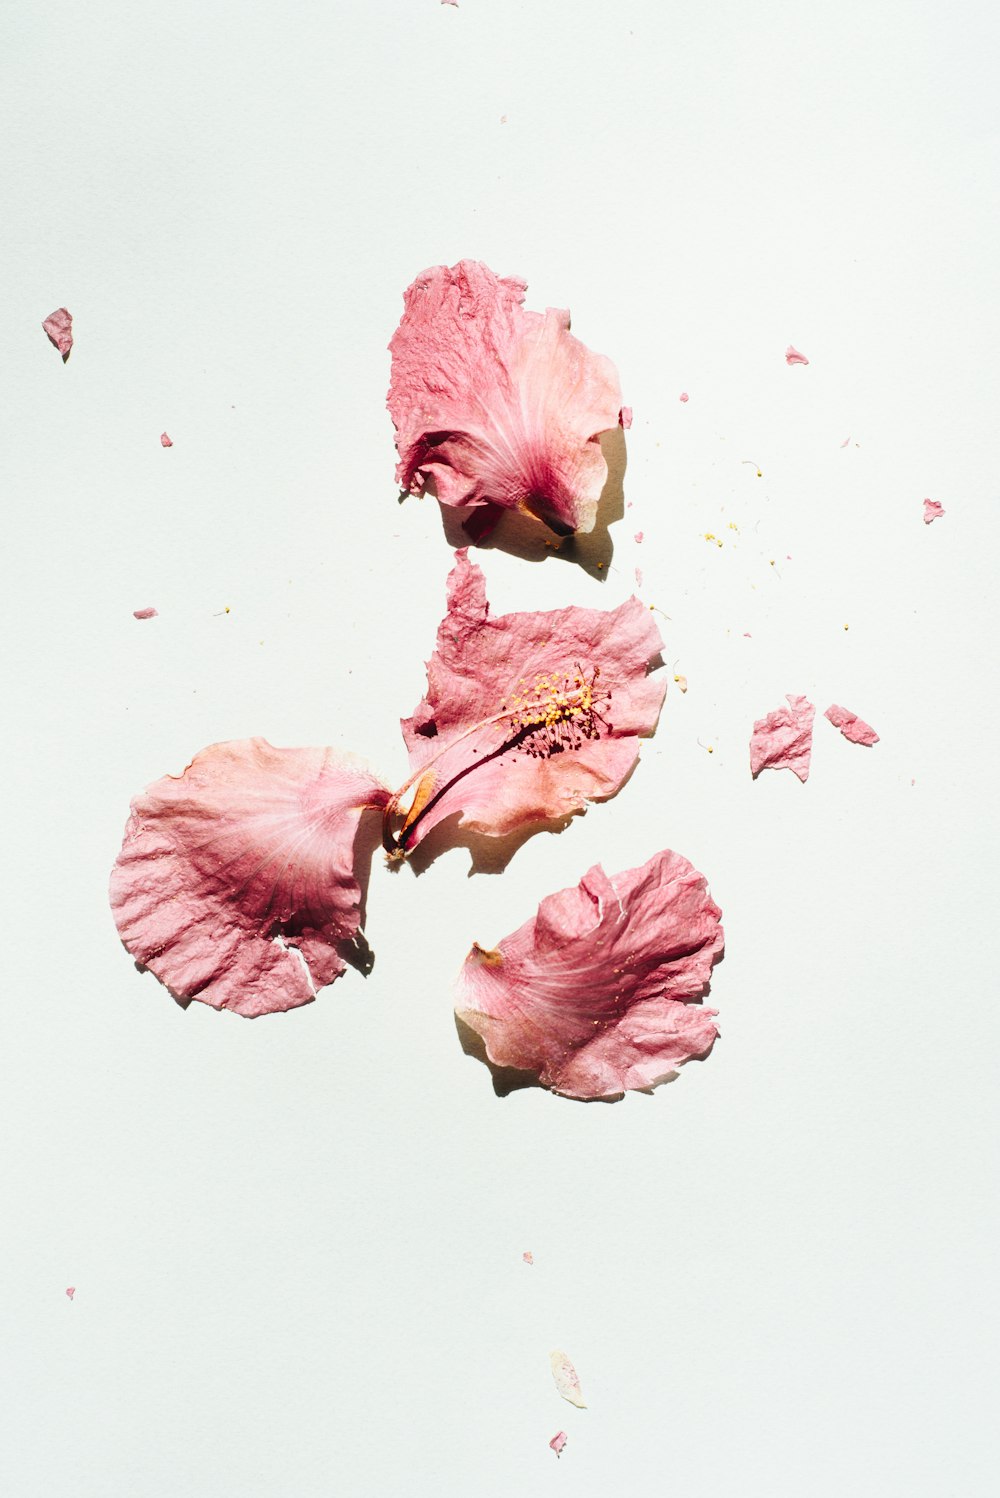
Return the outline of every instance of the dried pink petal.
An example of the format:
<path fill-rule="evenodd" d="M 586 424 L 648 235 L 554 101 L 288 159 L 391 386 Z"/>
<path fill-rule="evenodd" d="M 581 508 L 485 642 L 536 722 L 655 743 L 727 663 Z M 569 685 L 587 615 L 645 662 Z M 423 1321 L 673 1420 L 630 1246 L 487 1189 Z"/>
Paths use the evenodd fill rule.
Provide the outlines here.
<path fill-rule="evenodd" d="M 808 365 L 810 361 L 806 356 L 797 350 L 790 344 L 785 353 L 785 357 L 787 365 Z"/>
<path fill-rule="evenodd" d="M 73 345 L 72 324 L 72 316 L 65 307 L 58 309 L 43 321 L 42 326 L 50 341 L 61 355 L 64 363 L 68 360 Z"/>
<path fill-rule="evenodd" d="M 633 421 L 633 411 L 631 407 L 627 406 L 622 406 L 619 415 L 619 423 L 623 429 L 630 429 Z"/>
<path fill-rule="evenodd" d="M 689 400 L 689 394 L 685 391 L 680 394 L 679 399 L 680 403 L 687 403 Z"/>
<path fill-rule="evenodd" d="M 492 506 L 495 515 L 505 508 L 532 513 L 559 534 L 591 530 L 608 469 L 599 442 L 600 434 L 617 426 L 622 403 L 617 373 L 610 359 L 592 353 L 569 333 L 569 313 L 549 308 L 544 314 L 523 310 L 526 283 L 518 278 L 500 279 L 483 263 L 465 260 L 452 267 L 435 266 L 422 273 L 404 293 L 404 315 L 390 343 L 392 370 L 387 404 L 396 429 L 397 481 L 406 492 L 432 492 L 442 504 L 462 508 Z"/>
<path fill-rule="evenodd" d="M 165 448 L 169 448 L 173 446 L 172 440 L 165 430 L 160 437 L 161 446 Z"/>
<path fill-rule="evenodd" d="M 925 498 L 923 502 L 923 519 L 925 524 L 929 525 L 936 519 L 941 517 L 946 513 L 943 507 L 939 502 Z"/>
<path fill-rule="evenodd" d="M 133 611 L 133 617 L 138 620 L 147 620 L 158 616 L 158 610 L 153 607 L 148 607 Z"/>
<path fill-rule="evenodd" d="M 644 531 L 639 531 L 634 534 L 634 539 L 637 544 L 642 544 L 644 537 Z"/>
<path fill-rule="evenodd" d="M 573 1364 L 564 1352 L 555 1350 L 550 1353 L 550 1364 L 553 1377 L 560 1396 L 578 1408 L 586 1408 L 582 1395 L 580 1382 Z"/>
<path fill-rule="evenodd" d="M 428 691 L 411 718 L 401 723 L 413 773 L 387 810 L 387 846 L 407 854 L 443 819 L 456 816 L 461 826 L 496 837 L 531 823 L 563 818 L 584 809 L 587 801 L 606 800 L 617 792 L 637 762 L 640 738 L 653 734 L 666 688 L 661 678 L 650 675 L 663 642 L 648 610 L 634 597 L 612 611 L 577 608 L 490 616 L 483 574 L 462 549 L 448 580 L 448 607 L 428 669 Z M 389 841 L 388 820 L 413 791 L 399 838 Z"/>
<path fill-rule="evenodd" d="M 522 1258 L 525 1263 L 532 1266 L 534 1262 L 532 1251 L 526 1251 L 522 1254 Z"/>
<path fill-rule="evenodd" d="M 664 849 L 641 867 L 609 878 L 596 864 L 576 886 L 545 897 L 536 915 L 491 951 L 474 945 L 458 978 L 456 1012 L 459 1020 L 482 1038 L 487 1058 L 495 1065 L 535 1073 L 541 1086 L 577 1099 L 618 1098 L 626 1091 L 653 1087 L 671 1076 L 685 1061 L 707 1056 L 717 1036 L 714 1011 L 701 1008 L 713 965 L 724 949 L 719 909 L 710 898 L 705 880 L 682 855 Z"/>
<path fill-rule="evenodd" d="M 72 1301 L 74 1297 L 76 1292 L 76 1286 L 66 1287 L 65 1293 L 68 1298 Z"/>
<path fill-rule="evenodd" d="M 643 571 L 639 568 L 634 568 L 634 578 L 637 587 L 641 588 L 643 585 Z"/>
<path fill-rule="evenodd" d="M 325 748 L 279 749 L 260 738 L 216 744 L 198 753 L 180 776 L 161 778 L 134 800 L 122 847 L 111 876 L 111 903 L 121 940 L 140 965 L 151 970 L 179 1001 L 196 1000 L 250 1017 L 303 1005 L 342 973 L 349 958 L 358 964 L 367 848 L 359 828 L 366 809 L 383 809 L 390 793 L 362 766 Z"/>
<path fill-rule="evenodd" d="M 813 724 L 816 708 L 803 696 L 786 694 L 787 707 L 781 707 L 755 722 L 750 745 L 751 771 L 754 779 L 765 768 L 779 769 L 788 767 L 804 783 L 808 778 L 811 755 Z"/>
<path fill-rule="evenodd" d="M 850 441 L 850 435 L 848 435 L 840 445 L 841 449 L 843 449 L 847 447 Z"/>
<path fill-rule="evenodd" d="M 554 1451 L 557 1457 L 560 1457 L 568 1439 L 566 1432 L 561 1430 L 553 1436 L 549 1443 L 550 1448 Z"/>
<path fill-rule="evenodd" d="M 867 746 L 872 746 L 879 741 L 879 736 L 872 727 L 844 707 L 832 704 L 823 714 L 850 742 Z"/>

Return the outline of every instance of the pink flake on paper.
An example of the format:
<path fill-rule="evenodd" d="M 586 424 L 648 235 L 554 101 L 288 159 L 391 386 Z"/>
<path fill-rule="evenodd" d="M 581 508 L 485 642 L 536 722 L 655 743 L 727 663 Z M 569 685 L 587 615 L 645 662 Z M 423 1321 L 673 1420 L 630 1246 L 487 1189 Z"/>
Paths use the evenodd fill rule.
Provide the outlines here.
<path fill-rule="evenodd" d="M 680 394 L 679 399 L 680 403 L 687 403 L 689 400 L 689 394 L 685 391 Z"/>
<path fill-rule="evenodd" d="M 824 715 L 850 742 L 866 746 L 872 746 L 879 741 L 879 735 L 870 725 L 842 706 L 833 705 L 825 711 Z"/>
<path fill-rule="evenodd" d="M 413 716 L 401 723 L 413 772 L 386 812 L 405 816 L 393 849 L 408 854 L 441 820 L 456 816 L 461 827 L 498 837 L 529 824 L 563 819 L 617 793 L 638 760 L 640 739 L 654 733 L 665 690 L 664 678 L 652 673 L 663 642 L 649 612 L 635 596 L 612 611 L 576 608 L 491 616 L 482 572 L 462 549 L 448 580 L 448 607 L 428 669 L 428 689 Z M 413 794 L 405 813 L 402 798 Z"/>
<path fill-rule="evenodd" d="M 522 1255 L 523 1263 L 530 1265 L 534 1265 L 534 1260 L 533 1255 L 531 1251 L 525 1251 Z"/>
<path fill-rule="evenodd" d="M 110 884 L 111 906 L 122 942 L 141 966 L 149 969 L 182 1003 L 192 999 L 251 1018 L 309 1003 L 351 963 L 363 966 L 365 951 L 360 931 L 371 843 L 361 825 L 366 810 L 382 811 L 390 794 L 361 763 L 325 748 L 278 749 L 259 738 L 213 745 L 197 754 L 180 776 L 163 777 L 135 799 Z"/>
<path fill-rule="evenodd" d="M 76 1292 L 76 1286 L 71 1286 L 66 1288 L 65 1293 L 69 1300 L 72 1301 Z"/>
<path fill-rule="evenodd" d="M 562 1398 L 579 1408 L 586 1408 L 582 1395 L 580 1381 L 574 1366 L 566 1354 L 561 1351 L 555 1350 L 550 1353 L 550 1366 L 557 1390 Z"/>
<path fill-rule="evenodd" d="M 160 440 L 162 448 L 169 448 L 173 446 L 172 440 L 169 436 L 166 431 L 161 433 Z"/>
<path fill-rule="evenodd" d="M 928 525 L 945 514 L 945 510 L 939 502 L 925 498 L 923 502 L 923 518 L 925 525 Z"/>
<path fill-rule="evenodd" d="M 492 1064 L 534 1074 L 540 1085 L 569 1098 L 612 1100 L 630 1090 L 651 1088 L 671 1077 L 686 1061 L 706 1057 L 717 1038 L 716 1011 L 702 1008 L 712 969 L 724 949 L 719 910 L 710 897 L 705 879 L 681 855 L 665 849 L 640 867 L 609 878 L 596 864 L 577 885 L 545 897 L 532 918 L 490 951 L 474 944 L 457 979 L 457 1019 L 480 1037 Z"/>
<path fill-rule="evenodd" d="M 601 434 L 618 426 L 622 403 L 617 371 L 610 360 L 592 352 L 570 334 L 569 312 L 550 308 L 543 313 L 524 310 L 526 283 L 517 277 L 500 278 L 484 264 L 465 259 L 452 267 L 437 266 L 424 271 L 404 293 L 404 315 L 390 343 L 392 366 L 387 405 L 396 429 L 397 481 L 406 493 L 432 493 L 441 504 L 465 510 L 486 509 L 494 521 L 507 509 L 530 513 L 561 535 L 592 530 L 608 469 L 600 444 Z"/>
<path fill-rule="evenodd" d="M 619 423 L 623 429 L 627 429 L 631 428 L 633 420 L 633 411 L 631 407 L 627 406 L 622 406 L 619 415 Z"/>
<path fill-rule="evenodd" d="M 158 610 L 153 607 L 148 607 L 133 611 L 133 617 L 138 620 L 147 620 L 158 616 Z"/>
<path fill-rule="evenodd" d="M 755 780 L 763 769 L 790 769 L 804 784 L 809 775 L 815 707 L 804 696 L 786 694 L 787 707 L 781 707 L 755 722 L 750 743 L 751 772 Z"/>
<path fill-rule="evenodd" d="M 565 1431 L 560 1430 L 553 1437 L 548 1444 L 559 1458 L 567 1443 L 568 1438 Z"/>
<path fill-rule="evenodd" d="M 808 365 L 810 361 L 806 356 L 799 351 L 793 346 L 789 345 L 785 353 L 786 364 L 791 365 Z"/>
<path fill-rule="evenodd" d="M 643 571 L 637 567 L 634 570 L 634 577 L 636 585 L 640 589 L 643 585 Z"/>
<path fill-rule="evenodd" d="M 61 355 L 64 363 L 68 360 L 73 345 L 72 316 L 65 307 L 58 309 L 43 321 L 42 326 L 50 341 Z"/>
<path fill-rule="evenodd" d="M 637 531 L 634 536 L 634 540 L 637 544 L 641 544 L 644 539 L 644 531 Z"/>
<path fill-rule="evenodd" d="M 849 445 L 850 439 L 850 435 L 848 435 L 840 445 L 841 449 L 845 448 Z"/>

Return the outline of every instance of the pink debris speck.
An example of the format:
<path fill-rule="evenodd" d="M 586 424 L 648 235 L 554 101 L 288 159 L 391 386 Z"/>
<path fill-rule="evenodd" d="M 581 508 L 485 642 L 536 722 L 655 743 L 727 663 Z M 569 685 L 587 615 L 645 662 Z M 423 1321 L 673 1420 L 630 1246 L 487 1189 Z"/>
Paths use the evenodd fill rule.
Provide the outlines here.
<path fill-rule="evenodd" d="M 848 435 L 840 445 L 841 449 L 843 449 L 847 447 L 850 441 L 850 435 Z"/>
<path fill-rule="evenodd" d="M 161 447 L 168 448 L 173 446 L 172 440 L 169 436 L 165 430 L 160 437 Z"/>
<path fill-rule="evenodd" d="M 151 607 L 145 608 L 133 611 L 133 617 L 138 620 L 147 620 L 158 616 L 158 609 Z"/>
<path fill-rule="evenodd" d="M 629 429 L 633 421 L 633 411 L 631 407 L 622 405 L 619 415 L 619 423 L 623 429 Z"/>
<path fill-rule="evenodd" d="M 679 399 L 680 403 L 687 403 L 689 400 L 689 393 L 685 391 L 680 394 Z"/>
<path fill-rule="evenodd" d="M 945 514 L 945 510 L 939 502 L 925 498 L 923 502 L 924 506 L 923 518 L 925 525 L 928 525 Z"/>
<path fill-rule="evenodd" d="M 750 747 L 751 770 L 754 780 L 764 768 L 789 768 L 804 784 L 809 775 L 815 707 L 803 695 L 786 694 L 787 707 L 778 708 L 754 723 Z"/>
<path fill-rule="evenodd" d="M 66 1288 L 65 1293 L 68 1299 L 72 1301 L 75 1295 L 76 1291 L 76 1286 L 71 1286 Z"/>
<path fill-rule="evenodd" d="M 870 747 L 879 741 L 879 735 L 872 727 L 844 707 L 834 704 L 825 711 L 824 715 L 842 734 L 850 742 Z"/>
<path fill-rule="evenodd" d="M 72 322 L 72 316 L 65 307 L 58 309 L 43 321 L 42 326 L 50 341 L 60 354 L 64 363 L 68 360 L 73 345 Z"/>
<path fill-rule="evenodd" d="M 642 544 L 644 537 L 644 531 L 639 531 L 634 534 L 634 539 L 637 544 Z"/>
<path fill-rule="evenodd" d="M 640 588 L 643 586 L 643 571 L 638 567 L 634 569 L 634 574 L 636 586 Z"/>
<path fill-rule="evenodd" d="M 522 1255 L 523 1262 L 529 1265 L 533 1265 L 534 1263 L 533 1253 L 530 1251 L 525 1251 Z"/>
<path fill-rule="evenodd" d="M 808 365 L 810 361 L 806 356 L 796 349 L 793 345 L 789 345 L 785 353 L 786 364 L 790 365 Z"/>
<path fill-rule="evenodd" d="M 568 1438 L 566 1432 L 560 1430 L 552 1438 L 549 1443 L 550 1448 L 554 1451 L 557 1457 L 560 1457 Z"/>

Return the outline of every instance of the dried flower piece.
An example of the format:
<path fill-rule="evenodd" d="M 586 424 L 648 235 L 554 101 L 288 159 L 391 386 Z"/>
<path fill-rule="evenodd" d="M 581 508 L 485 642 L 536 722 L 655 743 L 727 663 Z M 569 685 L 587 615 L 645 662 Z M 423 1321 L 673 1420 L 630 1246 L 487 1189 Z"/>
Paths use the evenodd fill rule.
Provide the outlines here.
<path fill-rule="evenodd" d="M 809 775 L 815 707 L 803 696 L 786 694 L 787 707 L 781 707 L 755 722 L 750 745 L 751 770 L 754 780 L 764 768 L 789 768 L 804 783 Z"/>
<path fill-rule="evenodd" d="M 169 448 L 173 446 L 173 442 L 165 430 L 160 437 L 161 446 L 164 448 Z"/>
<path fill-rule="evenodd" d="M 564 1352 L 555 1350 L 550 1353 L 550 1364 L 554 1380 L 560 1396 L 578 1408 L 586 1408 L 582 1395 L 579 1378 L 571 1361 Z"/>
<path fill-rule="evenodd" d="M 133 617 L 138 620 L 147 620 L 158 616 L 158 610 L 154 607 L 147 607 L 133 611 Z"/>
<path fill-rule="evenodd" d="M 531 513 L 560 535 L 592 530 L 607 470 L 599 435 L 617 426 L 622 408 L 618 375 L 610 359 L 592 353 L 569 332 L 569 313 L 549 308 L 544 314 L 523 310 L 526 282 L 516 278 L 501 279 L 482 263 L 464 260 L 452 267 L 438 266 L 421 273 L 404 294 L 405 313 L 390 345 L 393 363 L 387 405 L 396 428 L 397 480 L 404 492 L 432 492 L 442 504 L 464 509 L 487 507 L 488 515 L 477 517 L 478 537 L 507 508 Z"/>
<path fill-rule="evenodd" d="M 925 525 L 929 525 L 935 520 L 942 517 L 945 513 L 943 506 L 939 502 L 929 499 L 924 499 L 923 504 L 924 508 L 923 513 L 923 518 Z"/>
<path fill-rule="evenodd" d="M 810 361 L 807 357 L 791 345 L 789 345 L 785 353 L 786 364 L 791 365 L 808 365 Z"/>
<path fill-rule="evenodd" d="M 681 855 L 665 849 L 641 867 L 609 878 L 598 864 L 576 886 L 545 897 L 535 916 L 489 951 L 474 945 L 458 978 L 456 1012 L 460 1021 L 481 1036 L 488 1059 L 497 1066 L 535 1073 L 541 1086 L 576 1099 L 619 1098 L 628 1090 L 647 1089 L 667 1079 L 686 1061 L 707 1056 L 716 1038 L 715 1011 L 701 1008 L 713 965 L 724 949 L 719 909 L 710 898 L 705 879 Z"/>
<path fill-rule="evenodd" d="M 61 355 L 64 363 L 68 360 L 73 345 L 72 316 L 65 307 L 58 309 L 43 321 L 42 326 L 50 341 Z"/>
<path fill-rule="evenodd" d="M 833 705 L 826 710 L 824 715 L 850 742 L 867 746 L 872 746 L 879 741 L 879 736 L 872 727 L 844 707 Z"/>
<path fill-rule="evenodd" d="M 486 835 L 503 835 L 531 823 L 560 819 L 584 809 L 587 801 L 608 799 L 618 791 L 637 761 L 640 739 L 653 733 L 666 689 L 662 677 L 650 676 L 663 642 L 648 610 L 634 597 L 612 611 L 578 608 L 490 616 L 482 570 L 461 549 L 448 581 L 448 607 L 428 669 L 427 693 L 412 717 L 401 724 L 413 773 L 387 809 L 386 846 L 408 854 L 441 820 L 457 815 L 462 826 Z M 393 839 L 389 823 L 393 814 L 405 815 L 401 832 Z"/>
<path fill-rule="evenodd" d="M 390 794 L 363 765 L 323 748 L 278 749 L 259 738 L 216 744 L 198 753 L 180 776 L 164 776 L 134 800 L 122 848 L 111 875 L 110 902 L 122 941 L 140 965 L 151 970 L 179 1001 L 196 1000 L 249 1017 L 305 1005 L 345 970 L 346 961 L 362 962 L 360 931 L 367 863 L 360 825 L 366 809 L 382 810 Z"/>
<path fill-rule="evenodd" d="M 566 1432 L 560 1431 L 553 1436 L 549 1443 L 550 1448 L 554 1451 L 557 1457 L 560 1457 L 568 1439 Z"/>

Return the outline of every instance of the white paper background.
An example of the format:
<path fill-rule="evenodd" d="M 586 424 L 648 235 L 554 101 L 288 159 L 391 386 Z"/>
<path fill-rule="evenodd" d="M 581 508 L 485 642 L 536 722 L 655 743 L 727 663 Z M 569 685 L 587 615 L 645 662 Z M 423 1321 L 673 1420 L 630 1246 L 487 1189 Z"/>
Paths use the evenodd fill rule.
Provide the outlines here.
<path fill-rule="evenodd" d="M 501 0 L 152 5 L 93 3 L 8 8 L 4 16 L 0 412 L 3 434 L 4 858 L 2 1348 L 2 1489 L 16 1498 L 287 1498 L 668 1492 L 699 1498 L 992 1495 L 995 1347 L 995 867 L 997 375 L 997 15 L 994 5 Z M 522 848 L 504 877 L 470 877 L 458 851 L 419 877 L 373 869 L 368 925 L 378 964 L 367 983 L 352 972 L 305 1011 L 255 1023 L 175 1004 L 118 947 L 105 886 L 132 794 L 209 742 L 248 735 L 353 748 L 398 782 L 406 773 L 396 720 L 419 699 L 450 560 L 433 502 L 396 504 L 385 347 L 414 274 L 466 255 L 529 280 L 529 306 L 570 306 L 578 336 L 615 359 L 636 414 L 614 560 L 603 586 L 572 565 L 482 554 L 495 608 L 614 604 L 630 594 L 636 564 L 690 693 L 671 691 L 658 734 L 618 800 Z M 501 1101 L 454 1036 L 449 983 L 472 939 L 493 943 L 598 859 L 615 872 L 669 844 L 695 861 L 724 909 L 728 951 L 712 989 L 725 1033 L 712 1058 L 653 1096 L 588 1108 L 528 1090 Z M 882 734 L 874 751 L 852 747 L 818 717 L 811 778 L 748 775 L 749 725 L 792 691 L 848 705 Z M 560 1402 L 547 1369 L 553 1346 L 577 1362 L 589 1410 Z M 77 344 L 65 369 L 38 325 L 58 305 L 72 309 Z M 922 525 L 923 497 L 943 502 L 946 518 Z M 546 1444 L 559 1427 L 570 1435 L 559 1463 Z M 812 363 L 785 366 L 789 341 Z"/>

